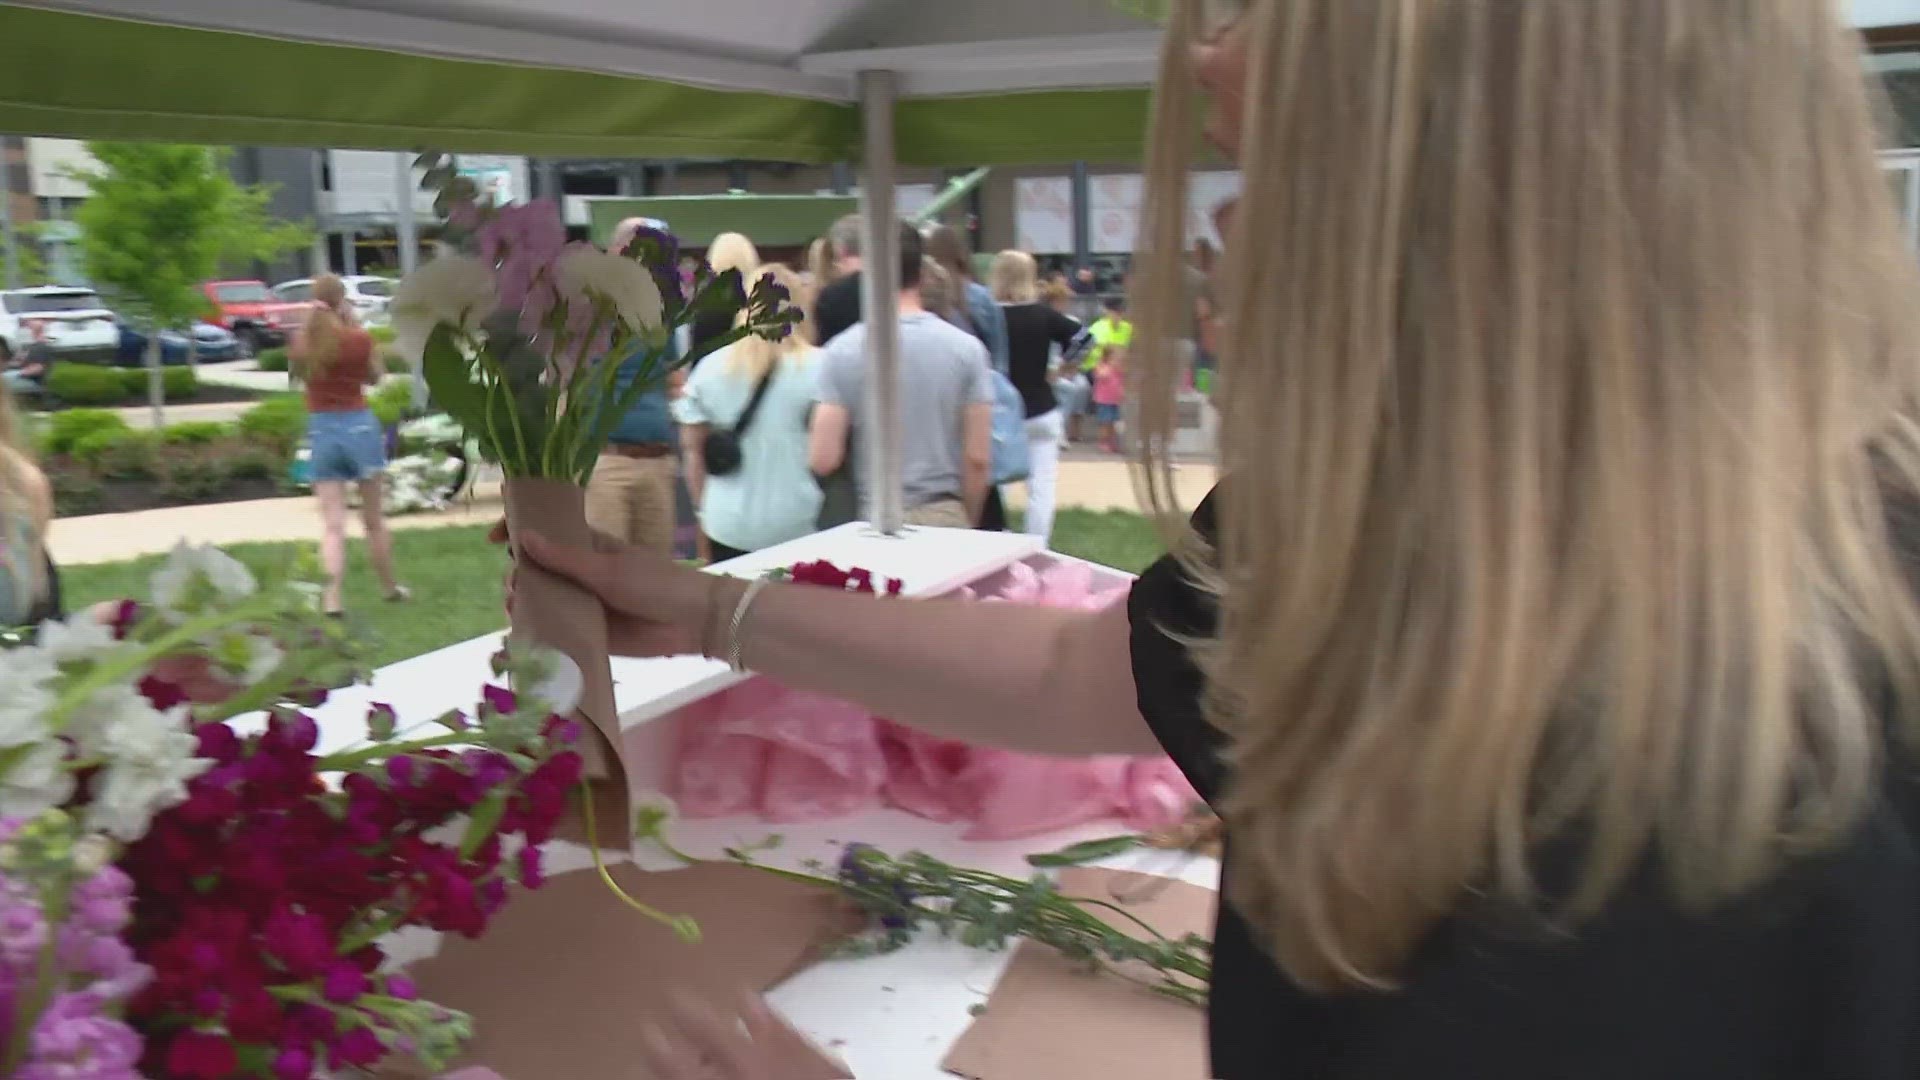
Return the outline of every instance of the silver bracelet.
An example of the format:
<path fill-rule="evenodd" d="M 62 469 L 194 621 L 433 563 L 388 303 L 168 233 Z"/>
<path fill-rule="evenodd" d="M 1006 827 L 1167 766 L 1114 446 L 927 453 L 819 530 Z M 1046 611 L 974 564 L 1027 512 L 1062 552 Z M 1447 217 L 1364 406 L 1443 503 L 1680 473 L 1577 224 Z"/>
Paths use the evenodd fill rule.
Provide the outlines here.
<path fill-rule="evenodd" d="M 732 670 L 743 673 L 746 669 L 743 662 L 743 640 L 742 629 L 753 605 L 760 593 L 770 582 L 765 578 L 755 578 L 748 586 L 735 608 L 729 623 L 726 644 L 726 660 Z"/>

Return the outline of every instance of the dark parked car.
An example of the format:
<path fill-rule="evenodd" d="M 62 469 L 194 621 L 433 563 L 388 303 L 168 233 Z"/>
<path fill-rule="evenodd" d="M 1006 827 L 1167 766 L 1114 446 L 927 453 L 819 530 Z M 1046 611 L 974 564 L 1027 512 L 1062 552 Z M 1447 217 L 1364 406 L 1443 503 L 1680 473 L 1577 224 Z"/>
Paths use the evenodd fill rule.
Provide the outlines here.
<path fill-rule="evenodd" d="M 213 324 L 199 323 L 192 329 L 200 362 L 220 362 L 240 359 L 242 355 L 240 343 L 233 333 Z M 149 342 L 146 334 L 122 322 L 119 327 L 119 340 L 115 362 L 120 367 L 144 367 Z M 163 366 L 178 366 L 188 364 L 188 337 L 176 331 L 162 331 L 159 336 Z"/>

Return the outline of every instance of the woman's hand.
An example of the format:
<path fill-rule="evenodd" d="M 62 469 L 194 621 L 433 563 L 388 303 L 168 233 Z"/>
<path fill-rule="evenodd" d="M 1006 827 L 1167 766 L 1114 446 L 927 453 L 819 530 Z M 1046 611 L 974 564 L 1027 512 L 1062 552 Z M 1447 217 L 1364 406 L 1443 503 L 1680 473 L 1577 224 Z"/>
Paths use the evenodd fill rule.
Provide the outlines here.
<path fill-rule="evenodd" d="M 543 568 L 568 579 L 598 596 L 606 609 L 610 653 L 621 656 L 646 657 L 698 654 L 718 590 L 729 584 L 722 579 L 683 567 L 663 556 L 596 532 L 591 549 L 558 544 L 532 533 L 520 540 L 518 551 Z M 489 532 L 489 541 L 505 545 L 509 540 L 506 522 L 500 521 Z M 506 593 L 508 612 L 512 611 L 515 569 L 508 569 Z"/>
<path fill-rule="evenodd" d="M 818 1065 L 825 1054 L 773 1012 L 758 995 L 745 995 L 729 1008 L 684 995 L 676 995 L 664 1020 L 643 1025 L 642 1044 L 647 1066 L 655 1080 L 789 1080 L 825 1076 Z M 843 1064 L 829 1060 L 835 1076 L 852 1077 Z"/>

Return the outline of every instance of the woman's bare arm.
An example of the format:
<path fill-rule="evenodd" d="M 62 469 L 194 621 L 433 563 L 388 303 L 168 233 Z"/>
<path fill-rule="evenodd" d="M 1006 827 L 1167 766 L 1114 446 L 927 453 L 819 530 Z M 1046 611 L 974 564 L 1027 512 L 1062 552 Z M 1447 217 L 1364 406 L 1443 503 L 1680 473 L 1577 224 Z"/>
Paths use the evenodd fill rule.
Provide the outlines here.
<path fill-rule="evenodd" d="M 1009 748 L 1066 755 L 1155 752 L 1160 747 L 1137 709 L 1130 659 L 1130 623 L 1121 605 L 1096 612 L 947 600 L 918 601 L 879 599 L 800 585 L 776 585 L 759 592 L 740 629 L 745 665 L 792 687 L 833 694 L 887 717 L 944 736 Z M 610 552 L 555 546 L 536 536 L 527 538 L 527 555 L 599 594 L 615 617 L 614 636 L 641 652 L 725 651 L 726 629 L 748 583 L 681 568 L 634 549 Z"/>
<path fill-rule="evenodd" d="M 697 512 L 702 502 L 706 477 L 704 450 L 710 424 L 681 424 L 680 437 L 684 478 L 691 501 Z"/>

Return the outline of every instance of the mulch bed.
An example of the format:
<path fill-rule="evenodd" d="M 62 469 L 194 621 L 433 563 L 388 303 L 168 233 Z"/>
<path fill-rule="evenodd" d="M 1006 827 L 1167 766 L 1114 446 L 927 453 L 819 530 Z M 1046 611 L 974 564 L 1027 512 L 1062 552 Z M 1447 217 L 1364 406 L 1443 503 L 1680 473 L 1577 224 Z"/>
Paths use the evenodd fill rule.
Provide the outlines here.
<path fill-rule="evenodd" d="M 169 406 L 255 402 L 273 395 L 261 391 L 240 387 L 202 383 L 193 395 L 182 398 L 169 398 L 165 404 Z M 148 402 L 143 398 L 130 398 L 111 404 L 74 404 L 47 397 L 40 397 L 26 406 L 36 412 L 48 413 L 64 411 L 74 408 L 136 408 L 148 406 Z"/>
<path fill-rule="evenodd" d="M 218 492 L 201 497 L 186 497 L 167 491 L 164 485 L 153 479 L 91 479 L 83 492 L 62 492 L 61 477 L 56 469 L 49 468 L 49 477 L 55 489 L 56 516 L 61 518 L 137 511 L 176 506 L 201 505 L 284 497 L 298 493 L 290 490 L 279 480 L 271 478 L 226 478 Z"/>

